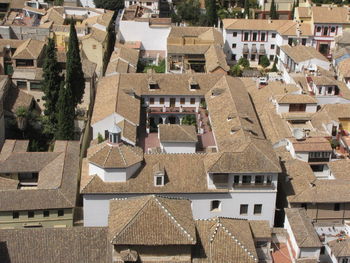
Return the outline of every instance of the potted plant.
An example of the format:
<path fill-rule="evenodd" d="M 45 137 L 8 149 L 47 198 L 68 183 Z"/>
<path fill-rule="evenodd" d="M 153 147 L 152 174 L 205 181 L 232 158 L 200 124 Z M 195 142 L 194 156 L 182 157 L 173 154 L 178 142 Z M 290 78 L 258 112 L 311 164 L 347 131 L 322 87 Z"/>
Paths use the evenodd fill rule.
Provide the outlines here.
<path fill-rule="evenodd" d="M 27 125 L 28 109 L 25 107 L 20 106 L 16 111 L 16 115 L 17 125 L 20 130 L 23 131 L 26 129 Z"/>

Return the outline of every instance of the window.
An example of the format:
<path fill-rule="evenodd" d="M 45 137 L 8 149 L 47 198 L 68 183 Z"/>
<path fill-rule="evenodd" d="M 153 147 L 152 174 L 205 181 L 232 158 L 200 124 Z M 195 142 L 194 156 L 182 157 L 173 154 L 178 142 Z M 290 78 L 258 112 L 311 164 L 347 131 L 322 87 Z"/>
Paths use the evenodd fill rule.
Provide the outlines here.
<path fill-rule="evenodd" d="M 240 180 L 240 176 L 239 175 L 235 175 L 237 176 L 234 176 L 234 183 L 235 185 L 239 184 Z"/>
<path fill-rule="evenodd" d="M 147 6 L 151 6 L 153 4 L 151 2 L 147 2 L 146 4 Z"/>
<path fill-rule="evenodd" d="M 159 104 L 164 104 L 165 99 L 164 98 L 160 98 L 159 100 Z"/>
<path fill-rule="evenodd" d="M 17 59 L 16 62 L 16 66 L 20 66 L 19 67 L 23 66 L 27 67 L 28 66 L 34 66 L 34 61 L 32 60 L 21 59 Z"/>
<path fill-rule="evenodd" d="M 266 183 L 267 185 L 271 185 L 272 183 L 272 177 L 273 176 L 270 175 L 266 176 Z"/>
<path fill-rule="evenodd" d="M 20 88 L 27 88 L 27 83 L 24 81 L 17 81 L 17 87 Z"/>
<path fill-rule="evenodd" d="M 18 219 L 19 217 L 19 212 L 14 212 L 12 213 L 13 219 Z"/>
<path fill-rule="evenodd" d="M 150 98 L 149 100 L 149 104 L 152 104 L 150 105 L 154 104 L 154 98 Z"/>
<path fill-rule="evenodd" d="M 244 32 L 244 41 L 249 41 L 249 32 Z"/>
<path fill-rule="evenodd" d="M 28 211 L 28 218 L 33 218 L 34 216 L 34 211 Z"/>
<path fill-rule="evenodd" d="M 331 31 L 330 29 L 331 33 L 333 33 L 337 30 L 336 29 L 335 27 L 331 27 Z"/>
<path fill-rule="evenodd" d="M 232 44 L 232 48 L 236 48 L 236 44 L 234 44 L 236 43 Z"/>
<path fill-rule="evenodd" d="M 332 87 L 328 87 L 327 90 L 327 94 L 332 94 L 333 88 Z"/>
<path fill-rule="evenodd" d="M 307 39 L 305 38 L 303 38 L 302 41 L 302 45 L 304 45 L 305 47 Z"/>
<path fill-rule="evenodd" d="M 263 184 L 264 180 L 264 176 L 258 175 L 259 176 L 255 176 L 255 184 Z"/>
<path fill-rule="evenodd" d="M 195 98 L 191 98 L 190 100 L 190 104 L 195 104 L 196 100 Z"/>
<path fill-rule="evenodd" d="M 257 32 L 253 32 L 253 36 L 252 41 L 257 41 L 258 32 L 257 34 Z"/>
<path fill-rule="evenodd" d="M 221 201 L 217 200 L 213 200 L 212 202 L 211 200 L 211 211 L 215 212 L 216 211 L 220 211 L 221 209 Z"/>
<path fill-rule="evenodd" d="M 315 172 L 322 172 L 324 168 L 324 165 L 322 164 L 318 164 L 320 165 L 310 165 L 310 166 L 314 173 Z"/>
<path fill-rule="evenodd" d="M 321 26 L 318 26 L 316 29 L 317 32 L 321 32 L 322 29 Z"/>
<path fill-rule="evenodd" d="M 342 263 L 348 263 L 348 261 L 349 263 L 348 258 L 343 258 L 342 261 Z"/>
<path fill-rule="evenodd" d="M 233 37 L 237 37 L 237 32 L 233 32 Z"/>
<path fill-rule="evenodd" d="M 292 46 L 293 42 L 293 38 L 288 38 L 288 45 Z"/>
<path fill-rule="evenodd" d="M 199 85 L 200 84 L 191 84 L 190 87 L 191 90 L 198 90 L 200 88 Z"/>
<path fill-rule="evenodd" d="M 261 34 L 261 39 L 259 40 L 264 41 L 266 40 L 266 34 L 267 33 L 263 32 Z"/>
<path fill-rule="evenodd" d="M 256 55 L 255 54 L 251 54 L 251 61 L 255 61 L 256 57 Z"/>
<path fill-rule="evenodd" d="M 227 184 L 228 180 L 228 174 L 222 174 L 216 173 L 218 174 L 213 174 L 213 183 L 216 184 Z"/>
<path fill-rule="evenodd" d="M 92 45 L 92 49 L 96 49 L 98 47 L 96 45 Z"/>
<path fill-rule="evenodd" d="M 322 87 L 318 87 L 318 94 L 322 94 Z"/>
<path fill-rule="evenodd" d="M 241 204 L 240 207 L 240 215 L 246 215 L 248 212 L 248 204 Z"/>
<path fill-rule="evenodd" d="M 64 216 L 64 210 L 58 210 L 58 216 L 60 217 Z"/>
<path fill-rule="evenodd" d="M 185 104 L 185 98 L 180 98 L 180 104 Z"/>
<path fill-rule="evenodd" d="M 270 55 L 269 58 L 270 61 L 273 61 L 274 59 L 274 55 Z"/>
<path fill-rule="evenodd" d="M 236 61 L 236 54 L 232 54 L 231 56 L 231 60 Z"/>
<path fill-rule="evenodd" d="M 246 59 L 248 59 L 248 54 L 243 54 L 243 57 Z"/>
<path fill-rule="evenodd" d="M 275 45 L 273 44 L 271 44 L 270 48 L 273 49 L 275 49 Z"/>
<path fill-rule="evenodd" d="M 323 35 L 326 35 L 324 36 L 328 35 L 328 31 L 329 33 L 328 28 L 329 27 L 324 27 L 323 31 Z"/>
<path fill-rule="evenodd" d="M 242 179 L 242 184 L 251 184 L 251 176 L 245 175 L 244 175 Z"/>
<path fill-rule="evenodd" d="M 31 82 L 30 83 L 30 89 L 33 90 L 33 89 L 37 90 L 41 90 L 42 86 L 41 83 Z"/>
<path fill-rule="evenodd" d="M 131 1 L 129 1 L 129 5 L 132 5 L 133 2 Z"/>
<path fill-rule="evenodd" d="M 336 211 L 340 211 L 340 203 L 335 203 L 334 205 L 334 209 L 332 210 Z"/>
<path fill-rule="evenodd" d="M 306 108 L 306 104 L 290 104 L 289 107 L 289 112 L 305 112 Z"/>
<path fill-rule="evenodd" d="M 154 89 L 158 89 L 158 85 L 156 84 L 149 84 L 149 89 L 154 90 Z"/>
<path fill-rule="evenodd" d="M 48 210 L 44 210 L 43 213 L 43 217 L 49 217 L 50 213 L 50 211 Z"/>
<path fill-rule="evenodd" d="M 276 33 L 272 33 L 271 37 L 274 38 L 276 37 Z"/>
<path fill-rule="evenodd" d="M 320 252 L 321 255 L 324 255 L 325 253 L 325 246 L 322 246 Z"/>
<path fill-rule="evenodd" d="M 263 213 L 262 212 L 262 204 L 255 204 L 254 207 L 254 213 L 255 215 Z"/>
<path fill-rule="evenodd" d="M 155 176 L 155 186 L 163 186 L 164 184 L 164 176 L 162 175 L 157 175 L 159 176 Z"/>
<path fill-rule="evenodd" d="M 307 210 L 307 203 L 302 203 L 301 206 L 301 208 L 305 208 L 303 209 Z"/>

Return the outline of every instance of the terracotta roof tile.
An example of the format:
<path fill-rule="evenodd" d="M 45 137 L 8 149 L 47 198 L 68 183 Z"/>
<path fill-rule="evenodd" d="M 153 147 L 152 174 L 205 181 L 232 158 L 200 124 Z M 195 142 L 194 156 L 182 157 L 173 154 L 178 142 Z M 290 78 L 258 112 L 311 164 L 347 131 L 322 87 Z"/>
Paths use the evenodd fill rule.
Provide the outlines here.
<path fill-rule="evenodd" d="M 191 125 L 161 124 L 158 127 L 159 137 L 161 142 L 198 142 L 197 134 L 195 126 Z"/>

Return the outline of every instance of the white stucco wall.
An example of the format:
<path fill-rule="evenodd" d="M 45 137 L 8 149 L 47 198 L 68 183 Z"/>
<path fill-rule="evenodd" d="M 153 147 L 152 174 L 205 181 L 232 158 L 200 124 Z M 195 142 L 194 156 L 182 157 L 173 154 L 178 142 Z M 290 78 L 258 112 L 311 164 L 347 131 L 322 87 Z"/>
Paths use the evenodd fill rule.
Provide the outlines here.
<path fill-rule="evenodd" d="M 207 219 L 216 216 L 221 216 L 254 220 L 267 220 L 270 222 L 270 226 L 273 226 L 275 211 L 276 191 L 259 191 L 243 190 L 241 191 L 233 191 L 229 193 L 214 193 L 192 194 L 162 194 L 163 196 L 189 198 L 192 202 L 192 208 L 194 219 Z M 84 226 L 107 226 L 108 222 L 109 204 L 109 200 L 116 198 L 123 198 L 137 196 L 134 194 L 130 195 L 126 194 L 90 195 L 83 195 L 84 203 Z M 211 211 L 211 201 L 216 200 L 221 201 L 221 211 Z M 247 215 L 240 215 L 240 204 L 248 204 L 248 211 Z M 255 204 L 262 204 L 262 213 L 255 216 L 253 212 Z"/>
<path fill-rule="evenodd" d="M 98 133 L 100 133 L 104 138 L 105 132 L 105 130 L 112 129 L 115 122 L 116 123 L 117 123 L 123 120 L 124 120 L 124 118 L 118 114 L 116 114 L 114 113 L 99 121 L 91 125 L 92 127 L 93 135 L 93 139 L 95 139 L 98 137 Z"/>
<path fill-rule="evenodd" d="M 167 44 L 167 38 L 170 31 L 170 27 L 150 27 L 148 22 L 126 21 L 121 20 L 119 23 L 119 28 L 121 40 L 128 41 L 141 41 L 142 45 L 141 50 L 151 50 L 166 51 L 167 47 L 166 42 Z"/>
<path fill-rule="evenodd" d="M 300 251 L 300 258 L 316 258 L 318 259 L 320 255 L 320 248 L 301 248 Z"/>
<path fill-rule="evenodd" d="M 287 231 L 289 238 L 288 243 L 289 241 L 289 244 L 295 252 L 296 254 L 296 258 L 299 258 L 300 250 L 298 246 L 293 232 L 289 221 L 287 216 L 286 215 L 284 223 L 284 227 Z"/>
<path fill-rule="evenodd" d="M 195 153 L 196 151 L 196 143 L 188 142 L 160 142 L 160 146 L 165 153 Z"/>
<path fill-rule="evenodd" d="M 126 168 L 122 168 L 104 169 L 95 165 L 91 163 L 89 163 L 89 175 L 93 175 L 97 174 L 104 182 L 125 182 L 138 170 L 142 163 L 138 163 Z"/>
<path fill-rule="evenodd" d="M 183 96 L 179 96 L 173 95 L 175 96 L 163 95 L 165 96 L 157 95 L 153 96 L 148 95 L 144 96 L 143 95 L 145 105 L 152 107 L 161 107 L 165 106 L 166 107 L 170 107 L 170 100 L 171 98 L 175 98 L 175 107 L 181 107 L 179 106 L 186 107 L 195 107 L 198 111 L 198 109 L 200 105 L 201 98 L 203 98 L 203 96 L 193 95 L 194 96 L 187 95 Z M 182 98 L 186 99 L 184 104 L 180 104 L 180 99 Z M 149 102 L 150 98 L 154 98 L 154 104 L 150 104 Z M 164 98 L 164 104 L 160 104 L 160 98 Z M 191 98 L 195 98 L 195 104 L 191 104 Z"/>

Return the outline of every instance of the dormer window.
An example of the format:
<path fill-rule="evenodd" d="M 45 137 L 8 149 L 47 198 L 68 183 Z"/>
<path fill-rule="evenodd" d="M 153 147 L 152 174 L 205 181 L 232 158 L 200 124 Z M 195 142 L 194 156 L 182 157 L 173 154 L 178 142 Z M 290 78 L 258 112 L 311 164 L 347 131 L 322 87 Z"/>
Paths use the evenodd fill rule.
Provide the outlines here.
<path fill-rule="evenodd" d="M 158 89 L 159 88 L 157 83 L 150 83 L 149 85 L 149 89 L 152 90 Z"/>
<path fill-rule="evenodd" d="M 164 175 L 156 175 L 155 178 L 155 186 L 164 186 Z"/>
<path fill-rule="evenodd" d="M 199 89 L 199 85 L 197 84 L 190 84 L 190 90 L 198 90 Z"/>
<path fill-rule="evenodd" d="M 212 95 L 213 96 L 217 96 L 222 94 L 223 90 L 221 89 L 216 89 L 212 90 L 211 96 Z"/>
<path fill-rule="evenodd" d="M 153 168 L 154 178 L 154 185 L 157 186 L 164 186 L 165 184 L 165 168 L 158 163 L 156 164 L 155 164 Z"/>

